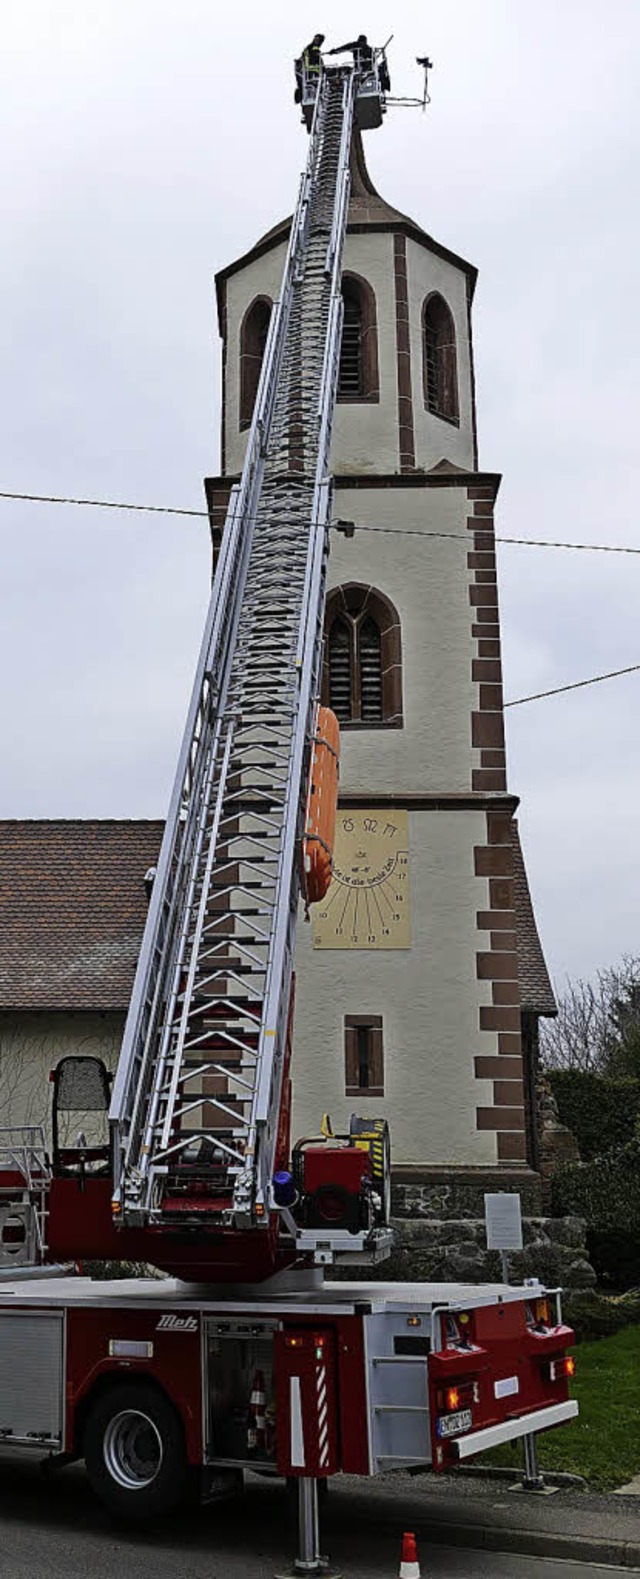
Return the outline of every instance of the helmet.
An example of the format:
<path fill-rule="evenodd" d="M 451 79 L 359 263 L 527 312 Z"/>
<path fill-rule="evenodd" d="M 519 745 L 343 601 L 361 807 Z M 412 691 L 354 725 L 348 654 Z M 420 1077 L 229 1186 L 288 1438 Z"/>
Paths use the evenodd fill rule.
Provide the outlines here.
<path fill-rule="evenodd" d="M 321 33 L 316 33 L 313 39 L 313 43 L 319 45 L 325 42 L 325 35 Z"/>

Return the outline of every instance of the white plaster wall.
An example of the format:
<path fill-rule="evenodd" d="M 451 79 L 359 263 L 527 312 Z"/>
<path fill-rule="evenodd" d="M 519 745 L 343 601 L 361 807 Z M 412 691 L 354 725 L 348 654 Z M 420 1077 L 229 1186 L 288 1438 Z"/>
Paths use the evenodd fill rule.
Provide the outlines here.
<path fill-rule="evenodd" d="M 358 531 L 348 540 L 335 531 L 331 536 L 329 586 L 351 581 L 375 585 L 391 599 L 399 613 L 402 630 L 404 727 L 400 730 L 344 730 L 341 775 L 341 791 L 390 793 L 461 792 L 471 789 L 471 711 L 477 704 L 477 686 L 471 681 L 473 650 L 466 556 L 469 544 L 450 534 L 465 533 L 468 504 L 465 488 L 398 488 L 343 490 L 336 486 L 335 516 L 368 526 L 388 528 L 388 532 Z M 429 530 L 444 533 L 444 538 L 427 538 Z M 402 527 L 417 535 L 400 536 Z"/>
<path fill-rule="evenodd" d="M 279 294 L 286 253 L 286 243 L 281 243 L 237 273 L 230 276 L 226 282 L 227 302 L 227 351 L 224 412 L 226 471 L 233 475 L 240 472 L 243 464 L 248 431 L 239 432 L 240 363 L 240 331 L 245 312 L 253 300 L 261 294 L 275 301 Z"/>
<path fill-rule="evenodd" d="M 34 1124 L 45 1124 L 49 1139 L 51 1097 L 50 1072 L 64 1055 L 79 1054 L 101 1058 L 110 1069 L 115 1069 L 124 1027 L 124 1014 L 80 1013 L 76 1014 L 9 1012 L 0 1015 L 0 1126 Z"/>
<path fill-rule="evenodd" d="M 497 1161 L 496 1134 L 476 1130 L 476 1106 L 493 1105 L 493 1083 L 474 1078 L 474 1055 L 497 1052 L 497 1033 L 479 1031 L 479 1007 L 491 1003 L 491 984 L 476 980 L 476 910 L 488 906 L 488 879 L 474 876 L 473 846 L 486 842 L 486 819 L 480 811 L 414 811 L 410 816 L 411 949 L 406 951 L 313 951 L 311 926 L 300 921 L 296 954 L 297 989 L 294 1034 L 294 1137 L 316 1132 L 323 1112 L 329 1110 L 336 1127 L 347 1124 L 351 1111 L 387 1116 L 391 1127 L 394 1163 L 492 1165 Z M 385 1057 L 385 1098 L 344 1097 L 344 1015 L 351 1014 L 382 1014 Z"/>
<path fill-rule="evenodd" d="M 474 464 L 471 371 L 466 285 L 466 275 L 457 267 L 409 239 L 407 243 L 407 267 L 411 346 L 412 378 L 416 467 L 429 470 L 443 458 L 471 470 Z M 452 312 L 456 331 L 460 427 L 432 415 L 425 408 L 423 384 L 422 309 L 425 297 L 435 291 L 441 294 Z"/>
<path fill-rule="evenodd" d="M 346 236 L 344 271 L 360 274 L 374 289 L 376 304 L 380 398 L 379 403 L 339 403 L 335 411 L 331 460 L 332 470 L 337 473 L 396 473 L 399 469 L 395 296 L 392 234 L 375 233 Z"/>

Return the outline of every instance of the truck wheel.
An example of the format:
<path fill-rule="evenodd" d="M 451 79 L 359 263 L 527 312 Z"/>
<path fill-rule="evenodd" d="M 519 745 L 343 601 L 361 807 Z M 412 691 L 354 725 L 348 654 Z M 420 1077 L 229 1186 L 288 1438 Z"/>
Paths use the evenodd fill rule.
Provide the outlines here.
<path fill-rule="evenodd" d="M 188 1465 L 182 1424 L 168 1400 L 150 1384 L 142 1382 L 113 1388 L 96 1402 L 88 1418 L 84 1438 L 84 1455 L 89 1479 L 95 1492 L 111 1513 L 120 1518 L 141 1520 L 171 1511 L 187 1493 Z"/>

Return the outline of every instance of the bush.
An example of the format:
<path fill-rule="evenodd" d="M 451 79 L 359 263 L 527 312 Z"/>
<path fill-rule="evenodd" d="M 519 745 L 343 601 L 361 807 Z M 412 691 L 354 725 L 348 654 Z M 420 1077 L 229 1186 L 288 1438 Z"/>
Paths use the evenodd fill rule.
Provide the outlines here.
<path fill-rule="evenodd" d="M 628 1290 L 637 1286 L 640 1275 L 640 1235 L 623 1227 L 617 1228 L 587 1228 L 587 1242 L 590 1260 L 599 1281 L 604 1287 Z"/>
<path fill-rule="evenodd" d="M 619 1079 L 599 1074 L 592 1070 L 546 1070 L 545 1077 L 556 1101 L 560 1121 L 574 1134 L 583 1162 L 598 1157 L 632 1140 L 640 1114 L 640 1079 Z"/>
<path fill-rule="evenodd" d="M 640 1139 L 636 1138 L 624 1146 L 591 1161 L 566 1165 L 555 1174 L 552 1183 L 554 1214 L 558 1216 L 569 1214 L 584 1218 L 587 1223 L 587 1241 L 590 1257 L 600 1278 L 614 1288 L 625 1289 L 640 1285 Z"/>
<path fill-rule="evenodd" d="M 637 1325 L 640 1320 L 640 1290 L 636 1289 L 618 1296 L 606 1295 L 596 1290 L 564 1290 L 562 1298 L 563 1320 L 574 1329 L 577 1341 L 581 1342 L 610 1336 L 628 1326 Z"/>

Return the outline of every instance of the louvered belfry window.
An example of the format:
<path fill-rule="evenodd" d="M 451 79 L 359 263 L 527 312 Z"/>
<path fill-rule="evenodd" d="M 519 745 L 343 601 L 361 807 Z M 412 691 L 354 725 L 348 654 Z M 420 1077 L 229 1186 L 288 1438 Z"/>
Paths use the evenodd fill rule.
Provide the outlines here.
<path fill-rule="evenodd" d="M 362 304 L 357 294 L 347 293 L 346 284 L 343 289 L 344 313 L 338 379 L 338 396 L 345 398 L 361 397 L 363 393 L 363 383 Z"/>
<path fill-rule="evenodd" d="M 249 307 L 242 322 L 240 337 L 240 396 L 239 425 L 241 430 L 246 429 L 251 423 L 264 355 L 268 333 L 272 307 L 271 301 L 264 297 L 257 297 Z"/>
<path fill-rule="evenodd" d="M 352 692 L 352 645 L 351 632 L 345 620 L 337 617 L 333 622 L 329 634 L 329 664 L 330 706 L 340 721 L 349 720 L 352 716 L 351 706 Z"/>
<path fill-rule="evenodd" d="M 334 590 L 328 596 L 325 632 L 325 650 L 322 695 L 323 702 L 332 708 L 341 724 L 367 726 L 385 725 L 402 726 L 401 642 L 398 615 L 388 599 L 374 588 L 351 584 Z"/>
<path fill-rule="evenodd" d="M 338 373 L 337 398 L 341 403 L 378 402 L 380 398 L 380 385 L 378 365 L 378 346 L 376 297 L 373 288 L 363 276 L 345 272 L 342 278 L 341 289 L 343 308 L 343 322 Z"/>
<path fill-rule="evenodd" d="M 367 617 L 360 623 L 358 631 L 359 664 L 360 676 L 360 713 L 363 721 L 381 721 L 383 716 L 382 699 L 382 668 L 381 635 L 380 629 L 373 618 Z"/>
<path fill-rule="evenodd" d="M 459 424 L 459 408 L 455 327 L 452 314 L 444 299 L 435 293 L 425 301 L 423 312 L 423 377 L 425 406 L 432 414 L 450 422 Z"/>

